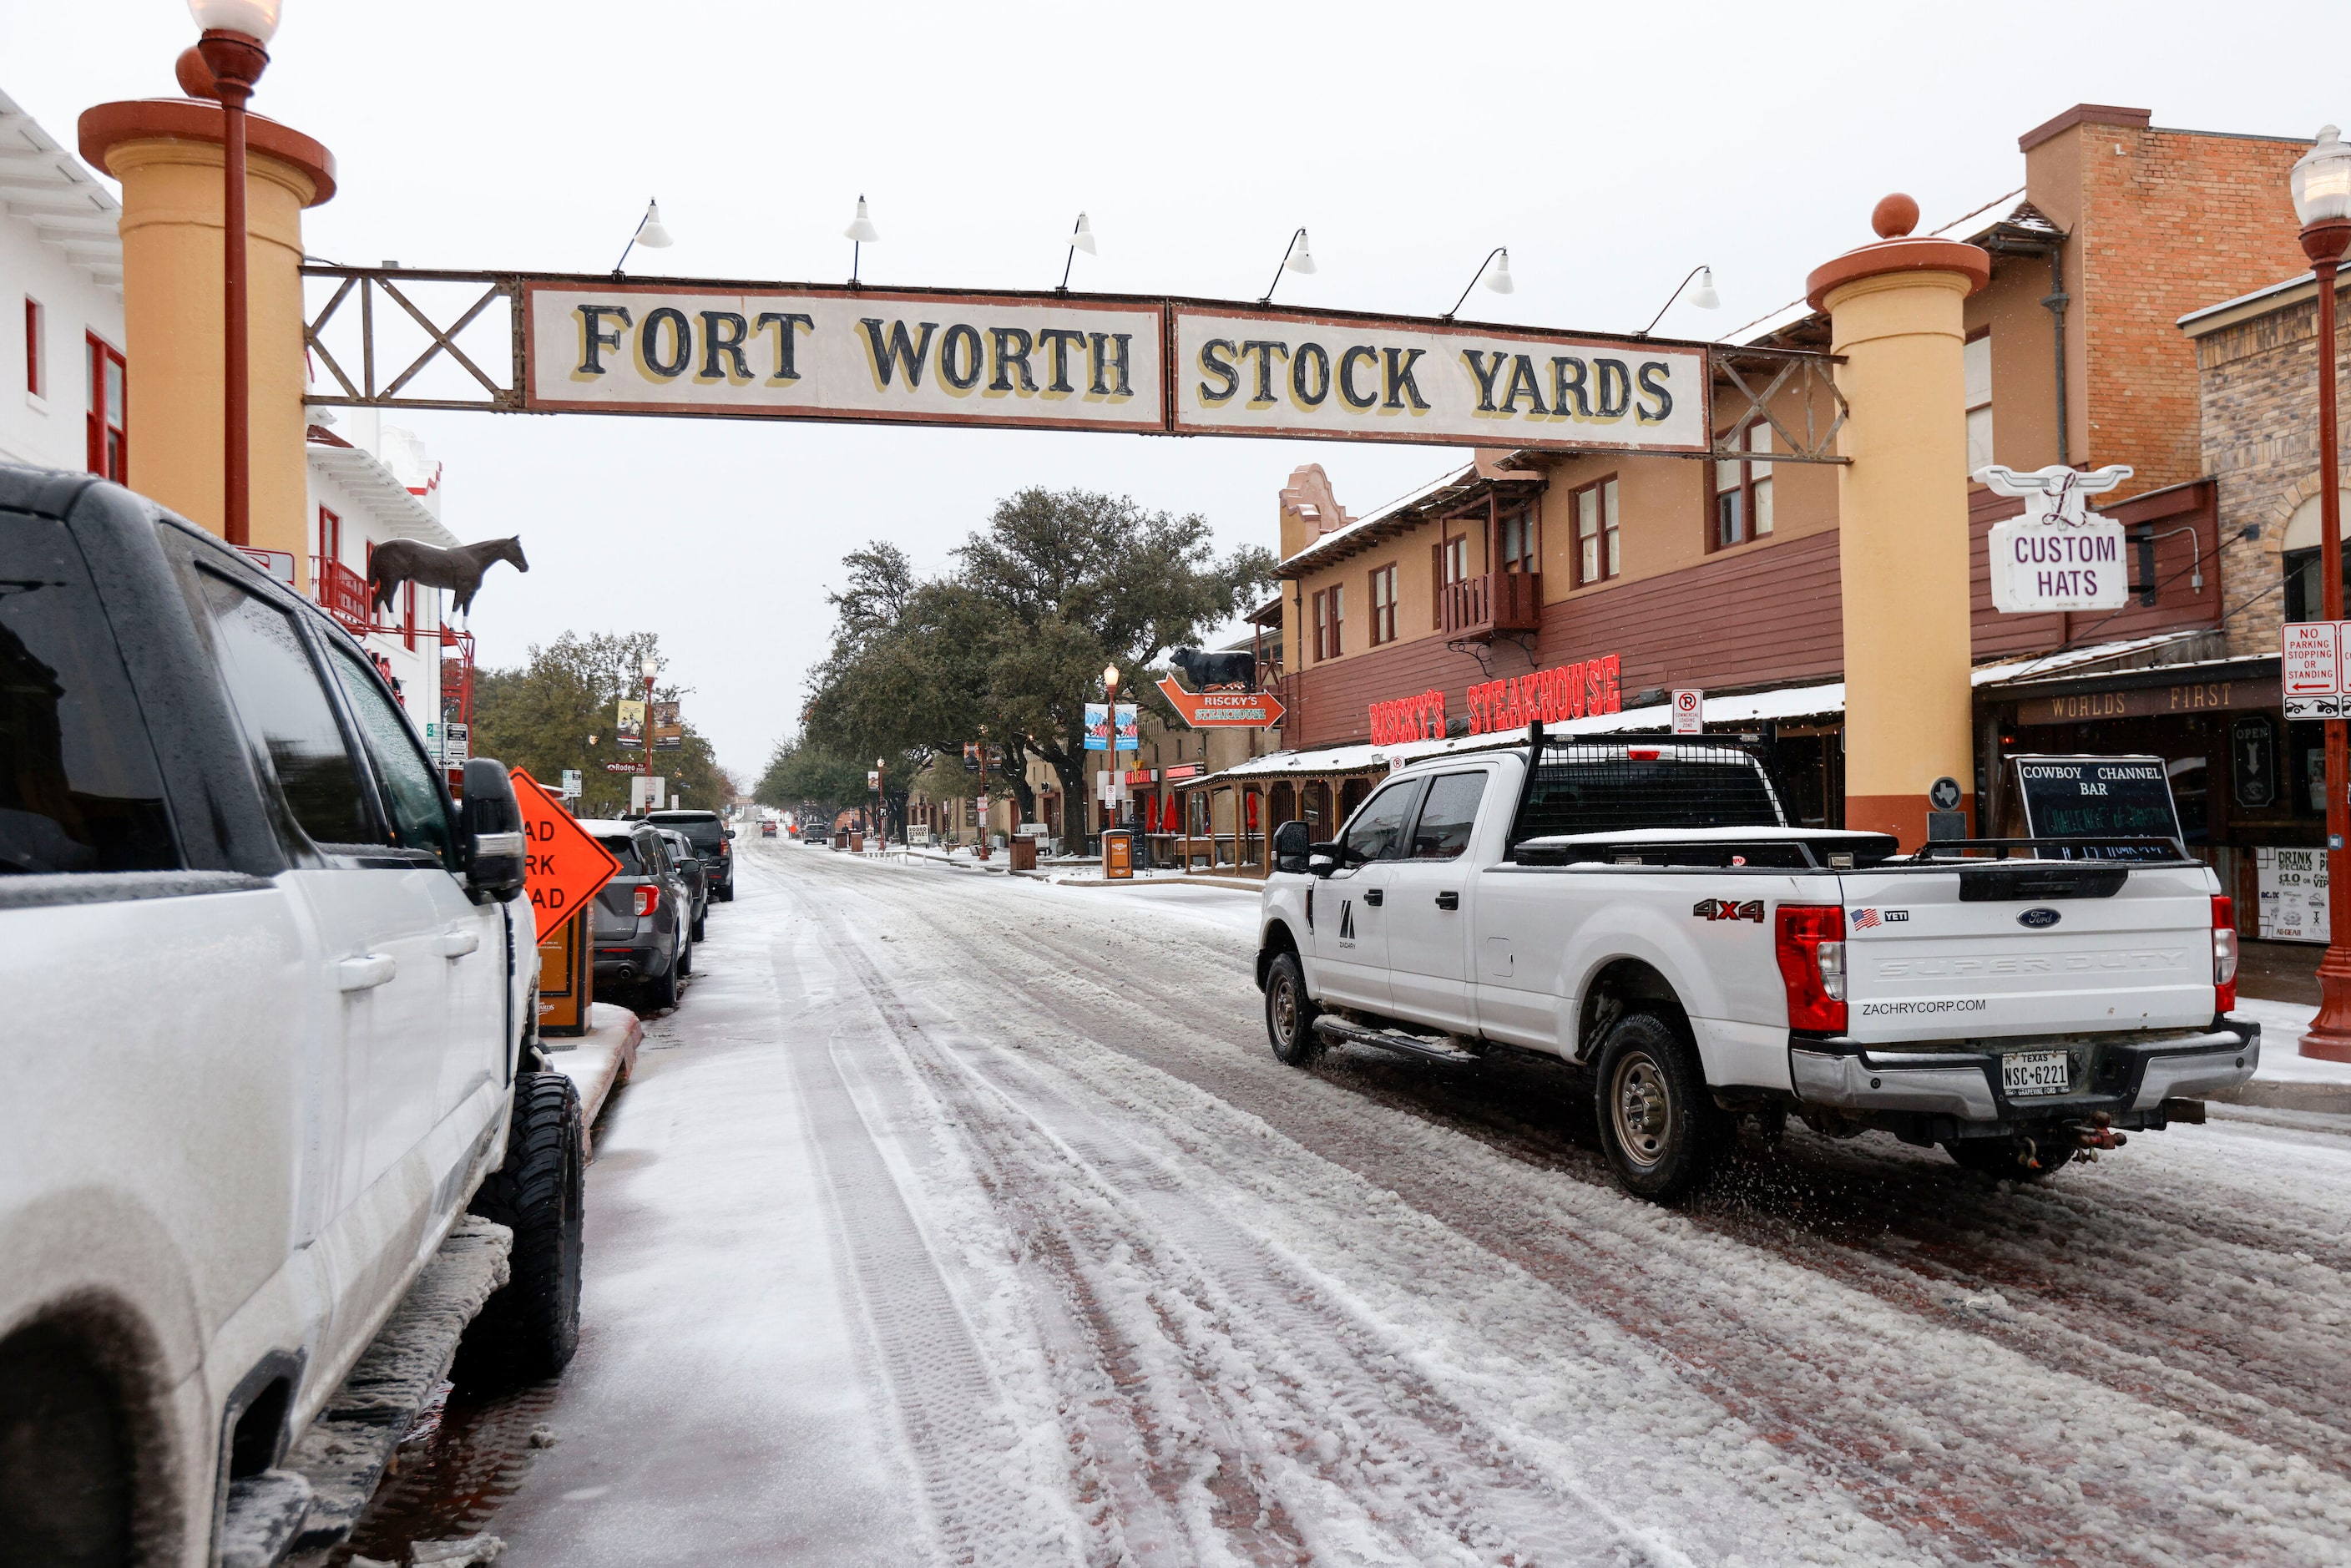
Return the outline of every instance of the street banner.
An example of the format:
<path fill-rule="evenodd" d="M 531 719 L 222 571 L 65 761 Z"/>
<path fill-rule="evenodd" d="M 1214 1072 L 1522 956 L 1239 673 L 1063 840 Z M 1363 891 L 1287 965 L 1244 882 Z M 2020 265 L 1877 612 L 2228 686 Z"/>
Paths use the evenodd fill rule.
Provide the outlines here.
<path fill-rule="evenodd" d="M 1161 432 L 1165 424 L 1160 302 L 875 289 L 742 287 L 617 280 L 527 284 L 525 408 L 534 412 L 639 413 Z"/>
<path fill-rule="evenodd" d="M 1085 734 L 1084 749 L 1091 751 L 1110 751 L 1111 720 L 1108 703 L 1086 703 L 1083 714 Z"/>
<path fill-rule="evenodd" d="M 1391 318 L 1170 305 L 1175 433 L 1393 441 L 1470 446 L 1703 453 L 1710 448 L 1707 357 L 1703 349 Z"/>
<path fill-rule="evenodd" d="M 1278 725 L 1286 708 L 1269 692 L 1215 692 L 1196 694 L 1186 690 L 1177 679 L 1171 676 L 1155 683 L 1182 723 L 1194 729 L 1224 728 L 1268 728 Z"/>
<path fill-rule="evenodd" d="M 868 769 L 866 789 L 878 790 L 880 789 L 881 778 L 879 770 Z"/>
<path fill-rule="evenodd" d="M 677 750 L 682 748 L 682 725 L 679 702 L 674 700 L 656 702 L 653 706 L 653 745 L 656 750 Z"/>
<path fill-rule="evenodd" d="M 616 742 L 623 747 L 635 747 L 641 745 L 645 716 L 645 705 L 642 700 L 622 698 L 617 703 Z"/>
<path fill-rule="evenodd" d="M 525 888 L 532 905 L 538 942 L 545 943 L 552 931 L 587 906 L 601 887 L 622 870 L 619 862 L 564 810 L 559 800 L 519 767 L 510 772 L 520 810 L 527 842 Z"/>
<path fill-rule="evenodd" d="M 1139 751 L 1139 710 L 1135 704 L 1119 704 L 1116 708 L 1116 749 L 1120 751 Z"/>

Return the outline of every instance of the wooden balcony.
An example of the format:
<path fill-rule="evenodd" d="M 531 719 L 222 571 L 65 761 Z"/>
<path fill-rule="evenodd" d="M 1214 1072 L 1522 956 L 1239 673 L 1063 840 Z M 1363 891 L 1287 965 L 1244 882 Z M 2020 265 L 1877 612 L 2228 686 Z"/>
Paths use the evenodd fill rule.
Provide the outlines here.
<path fill-rule="evenodd" d="M 1501 571 L 1475 576 L 1445 586 L 1442 596 L 1442 631 L 1449 640 L 1490 641 L 1494 636 L 1538 631 L 1542 602 L 1540 572 Z"/>
<path fill-rule="evenodd" d="M 367 580 L 340 563 L 315 555 L 311 559 L 313 595 L 315 601 L 358 636 L 366 634 L 371 621 Z"/>

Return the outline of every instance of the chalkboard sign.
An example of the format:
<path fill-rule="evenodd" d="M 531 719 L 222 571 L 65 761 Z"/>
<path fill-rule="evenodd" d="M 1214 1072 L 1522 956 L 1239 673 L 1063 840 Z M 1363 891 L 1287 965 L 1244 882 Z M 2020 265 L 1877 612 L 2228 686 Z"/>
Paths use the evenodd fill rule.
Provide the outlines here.
<path fill-rule="evenodd" d="M 2152 838 L 2178 840 L 2180 831 L 2165 761 L 2159 757 L 2022 756 L 2011 758 L 2017 796 L 2022 805 L 2026 836 L 2037 838 Z M 2176 852 L 2167 847 L 2150 846 L 2143 850 L 2108 852 L 2103 858 L 2169 859 Z"/>

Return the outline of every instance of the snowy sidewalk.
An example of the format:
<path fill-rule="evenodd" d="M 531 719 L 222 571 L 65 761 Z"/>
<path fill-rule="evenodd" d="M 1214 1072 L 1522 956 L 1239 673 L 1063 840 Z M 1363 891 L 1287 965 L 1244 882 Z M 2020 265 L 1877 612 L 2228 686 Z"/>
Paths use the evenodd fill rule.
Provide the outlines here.
<path fill-rule="evenodd" d="M 588 1034 L 575 1037 L 543 1036 L 542 1044 L 553 1067 L 572 1080 L 582 1104 L 583 1125 L 592 1128 L 609 1094 L 633 1069 L 642 1038 L 642 1025 L 636 1013 L 611 1003 L 592 1003 Z"/>
<path fill-rule="evenodd" d="M 2243 997 L 2232 1015 L 2260 1022 L 2262 1028 L 2262 1056 L 2255 1080 L 2236 1092 L 2210 1098 L 2249 1107 L 2351 1114 L 2351 1065 L 2303 1056 L 2297 1051 L 2300 1036 L 2307 1030 L 2316 1011 L 2314 1006 Z"/>

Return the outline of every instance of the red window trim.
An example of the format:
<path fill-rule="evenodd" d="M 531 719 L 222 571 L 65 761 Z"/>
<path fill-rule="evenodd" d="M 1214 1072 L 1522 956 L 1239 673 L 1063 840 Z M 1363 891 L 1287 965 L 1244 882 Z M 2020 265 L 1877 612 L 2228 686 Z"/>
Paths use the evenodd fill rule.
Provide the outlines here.
<path fill-rule="evenodd" d="M 1379 646 L 1397 640 L 1396 612 L 1397 565 L 1391 561 L 1369 570 L 1367 583 L 1370 624 L 1369 642 L 1371 646 Z M 1384 606 L 1378 590 L 1384 577 L 1386 592 Z"/>
<path fill-rule="evenodd" d="M 1610 472 L 1567 491 L 1571 576 L 1576 588 L 1589 587 L 1621 578 L 1621 485 L 1619 490 L 1619 522 L 1615 530 L 1608 528 L 1604 486 L 1620 480 L 1618 472 Z M 1601 492 L 1596 575 L 1584 576 L 1579 497 L 1587 492 Z M 1612 531 L 1619 535 L 1619 565 L 1613 571 L 1609 567 L 1608 537 Z"/>
<path fill-rule="evenodd" d="M 44 308 L 40 302 L 27 295 L 24 299 L 26 356 L 26 390 L 31 395 L 46 398 L 47 394 L 47 365 L 44 351 Z"/>
<path fill-rule="evenodd" d="M 90 381 L 88 409 L 86 415 L 87 460 L 89 471 L 120 483 L 128 484 L 128 444 L 127 423 L 128 378 L 126 356 L 94 333 L 86 332 L 86 361 Z M 121 370 L 124 408 L 118 410 L 108 406 L 106 370 L 110 366 Z"/>

